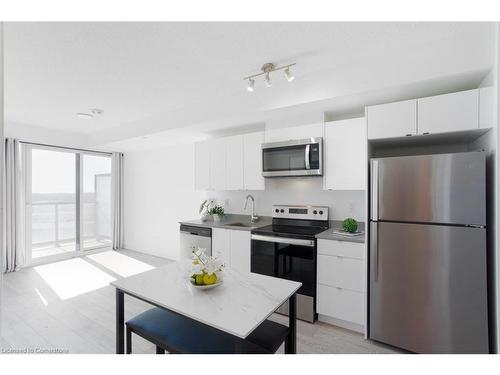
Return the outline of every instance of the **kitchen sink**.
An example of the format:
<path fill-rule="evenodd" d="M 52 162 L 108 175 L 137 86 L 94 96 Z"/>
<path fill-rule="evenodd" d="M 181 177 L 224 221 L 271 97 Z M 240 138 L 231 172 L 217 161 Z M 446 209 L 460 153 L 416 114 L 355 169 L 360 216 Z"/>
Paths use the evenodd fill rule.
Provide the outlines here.
<path fill-rule="evenodd" d="M 246 227 L 251 228 L 249 227 L 255 226 L 251 223 L 247 223 L 235 222 L 236 223 L 230 223 L 225 225 L 229 226 L 242 227 Z"/>

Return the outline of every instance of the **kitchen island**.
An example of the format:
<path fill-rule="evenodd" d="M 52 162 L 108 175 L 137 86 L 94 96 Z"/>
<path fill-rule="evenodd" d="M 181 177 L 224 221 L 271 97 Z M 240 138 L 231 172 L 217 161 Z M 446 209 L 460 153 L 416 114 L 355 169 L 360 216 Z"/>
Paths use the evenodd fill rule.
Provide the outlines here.
<path fill-rule="evenodd" d="M 189 267 L 189 262 L 173 262 L 165 266 L 136 275 L 118 280 L 111 283 L 116 289 L 116 354 L 124 354 L 124 295 L 126 294 L 146 302 L 152 305 L 180 315 L 194 324 L 201 324 L 213 328 L 218 332 L 228 334 L 240 339 L 245 339 L 285 302 L 289 300 L 290 308 L 288 334 L 285 343 L 285 353 L 296 353 L 296 293 L 302 284 L 298 282 L 251 273 L 240 273 L 232 269 L 225 270 L 223 282 L 219 287 L 205 291 L 194 288 L 188 279 Z"/>

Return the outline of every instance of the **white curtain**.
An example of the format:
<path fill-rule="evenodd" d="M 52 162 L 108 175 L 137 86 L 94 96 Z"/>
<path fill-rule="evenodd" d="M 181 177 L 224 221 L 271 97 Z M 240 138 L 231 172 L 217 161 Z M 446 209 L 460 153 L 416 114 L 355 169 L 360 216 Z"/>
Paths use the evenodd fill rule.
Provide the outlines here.
<path fill-rule="evenodd" d="M 112 206 L 113 234 L 112 248 L 116 250 L 123 247 L 123 239 L 124 235 L 123 230 L 124 226 L 123 217 L 123 153 L 113 153 L 112 158 L 112 200 L 113 204 Z"/>
<path fill-rule="evenodd" d="M 21 174 L 20 145 L 18 139 L 6 138 L 5 143 L 4 168 L 4 184 L 3 201 L 4 209 L 2 246 L 3 266 L 3 272 L 12 272 L 17 270 L 24 264 L 25 260 L 23 241 L 23 224 L 22 220 L 23 216 L 22 197 Z"/>

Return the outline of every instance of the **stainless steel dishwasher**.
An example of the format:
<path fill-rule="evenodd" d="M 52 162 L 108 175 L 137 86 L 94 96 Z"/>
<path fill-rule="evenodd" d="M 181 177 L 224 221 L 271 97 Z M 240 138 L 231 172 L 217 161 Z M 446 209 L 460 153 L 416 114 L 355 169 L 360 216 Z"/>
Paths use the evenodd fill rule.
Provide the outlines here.
<path fill-rule="evenodd" d="M 180 242 L 181 258 L 187 258 L 191 259 L 193 249 L 204 248 L 207 255 L 212 255 L 211 246 L 211 238 L 212 232 L 211 228 L 180 224 Z"/>

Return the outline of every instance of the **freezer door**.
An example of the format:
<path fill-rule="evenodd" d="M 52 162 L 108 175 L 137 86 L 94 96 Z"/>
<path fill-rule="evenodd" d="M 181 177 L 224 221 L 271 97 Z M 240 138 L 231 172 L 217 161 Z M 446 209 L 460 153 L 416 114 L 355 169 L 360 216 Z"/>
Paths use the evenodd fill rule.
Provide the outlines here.
<path fill-rule="evenodd" d="M 485 156 L 483 152 L 469 152 L 463 153 L 372 159 L 371 174 L 372 178 L 371 185 L 371 220 L 457 224 L 468 224 L 484 226 L 486 222 L 485 208 Z"/>
<path fill-rule="evenodd" d="M 369 322 L 369 338 L 418 353 L 488 353 L 488 333 L 485 229 L 460 227 L 397 223 L 371 223 Z"/>

